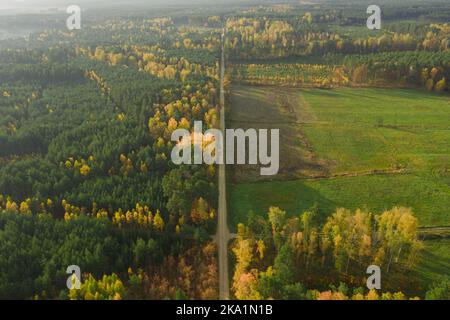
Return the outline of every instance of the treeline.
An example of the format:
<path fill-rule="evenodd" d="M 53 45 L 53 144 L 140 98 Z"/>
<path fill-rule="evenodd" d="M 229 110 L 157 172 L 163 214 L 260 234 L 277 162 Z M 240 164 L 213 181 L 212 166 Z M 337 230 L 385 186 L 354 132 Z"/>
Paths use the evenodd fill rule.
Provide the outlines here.
<path fill-rule="evenodd" d="M 359 54 L 416 50 L 439 51 L 448 51 L 450 47 L 449 35 L 450 31 L 448 24 L 432 24 L 425 26 L 416 33 L 400 33 L 386 31 L 377 36 L 355 37 L 344 34 L 340 34 L 332 29 L 324 29 L 314 24 L 311 14 L 305 14 L 297 24 L 287 19 L 261 17 L 263 18 L 245 18 L 241 17 L 229 18 L 226 23 L 226 46 L 231 59 L 259 59 L 263 58 L 270 59 L 284 57 L 311 55 L 323 55 L 328 53 Z"/>
<path fill-rule="evenodd" d="M 353 288 L 364 287 L 366 283 L 366 269 L 371 265 L 378 265 L 383 270 L 383 290 L 388 291 L 400 288 L 408 289 L 410 279 L 403 278 L 403 273 L 412 269 L 416 262 L 422 244 L 418 239 L 417 229 L 418 225 L 417 220 L 409 209 L 401 208 L 394 208 L 377 215 L 361 210 L 353 212 L 343 209 L 339 209 L 322 223 L 315 211 L 306 212 L 299 216 L 287 217 L 285 212 L 277 208 L 270 208 L 267 218 L 251 215 L 246 225 L 240 224 L 233 249 L 236 259 L 236 264 L 233 279 L 233 291 L 236 299 L 304 299 L 311 295 L 305 288 L 318 288 L 326 292 L 330 285 L 342 282 Z"/>
<path fill-rule="evenodd" d="M 450 59 L 450 51 L 442 52 L 410 51 L 412 52 L 395 52 L 366 55 L 347 55 L 342 60 L 343 67 L 354 83 L 374 83 L 379 82 L 403 84 L 408 84 L 425 87 L 427 90 L 439 92 L 450 91 L 450 66 L 448 62 Z"/>
<path fill-rule="evenodd" d="M 231 75 L 234 81 L 242 83 L 258 85 L 274 85 L 297 86 L 308 86 L 328 88 L 332 86 L 343 86 L 349 84 L 349 80 L 343 68 L 322 64 L 308 64 L 294 63 L 290 64 L 280 63 L 275 64 L 243 64 L 233 65 L 231 71 Z"/>
<path fill-rule="evenodd" d="M 217 58 L 211 51 L 206 51 L 202 49 L 191 49 L 192 39 L 187 38 L 183 40 L 183 45 L 184 50 L 180 48 L 180 53 L 175 55 L 173 49 L 168 53 L 163 49 L 158 46 L 136 46 L 129 48 L 114 47 L 110 48 L 106 47 L 97 47 L 93 50 L 80 48 L 77 49 L 77 54 L 85 56 L 98 61 L 105 61 L 114 66 L 121 65 L 137 68 L 159 78 L 186 82 L 190 75 L 200 76 L 204 78 L 208 77 L 214 79 L 218 79 Z M 183 56 L 182 53 L 191 54 L 194 61 L 205 60 L 200 63 L 193 63 Z M 195 52 L 200 52 L 199 57 Z"/>
<path fill-rule="evenodd" d="M 410 86 L 423 87 L 430 91 L 443 92 L 450 91 L 450 68 L 448 64 L 450 60 L 450 52 L 408 51 L 404 52 L 390 52 L 361 55 L 325 55 L 322 64 L 284 63 L 258 64 L 237 64 L 232 66 L 231 75 L 235 81 L 252 84 L 263 85 L 312 86 L 326 88 L 343 86 L 362 85 Z"/>

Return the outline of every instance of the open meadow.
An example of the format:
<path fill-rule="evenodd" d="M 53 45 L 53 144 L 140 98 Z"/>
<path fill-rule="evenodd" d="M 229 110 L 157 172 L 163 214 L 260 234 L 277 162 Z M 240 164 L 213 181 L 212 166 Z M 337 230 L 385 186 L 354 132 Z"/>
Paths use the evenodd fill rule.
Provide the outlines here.
<path fill-rule="evenodd" d="M 244 123 L 250 128 L 280 128 L 280 174 L 269 180 L 260 178 L 254 166 L 235 167 L 231 173 L 230 192 L 230 224 L 234 229 L 240 223 L 250 223 L 248 218 L 254 214 L 266 217 L 270 207 L 280 207 L 290 216 L 298 216 L 308 209 L 317 208 L 322 222 L 338 208 L 357 209 L 367 209 L 374 213 L 381 213 L 396 206 L 412 208 L 421 227 L 449 226 L 450 217 L 450 108 L 450 99 L 444 96 L 405 89 L 366 89 L 346 88 L 331 90 L 244 86 L 231 86 L 229 127 L 241 128 Z M 449 270 L 448 257 L 448 239 L 425 241 L 418 263 L 408 278 L 402 277 L 390 278 L 388 282 L 393 287 L 413 288 L 410 294 L 416 294 L 436 281 Z"/>
<path fill-rule="evenodd" d="M 296 215 L 316 205 L 325 217 L 341 206 L 350 209 L 365 208 L 378 212 L 397 206 L 411 207 L 418 217 L 421 226 L 443 226 L 450 220 L 450 117 L 450 99 L 444 96 L 405 89 L 364 89 L 346 88 L 331 90 L 241 86 L 232 86 L 231 91 L 231 108 L 228 126 L 240 128 L 242 123 L 259 128 L 280 128 L 280 174 L 269 181 L 262 181 L 254 167 L 235 168 L 232 178 L 230 199 L 232 208 L 231 226 L 244 222 L 249 211 L 264 215 L 270 206 L 279 206 L 292 215 Z"/>

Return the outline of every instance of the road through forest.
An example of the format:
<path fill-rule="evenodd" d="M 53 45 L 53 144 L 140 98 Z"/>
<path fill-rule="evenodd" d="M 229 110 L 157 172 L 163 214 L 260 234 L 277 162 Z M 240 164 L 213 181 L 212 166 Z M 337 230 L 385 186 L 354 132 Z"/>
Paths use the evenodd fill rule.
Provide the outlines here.
<path fill-rule="evenodd" d="M 219 174 L 218 187 L 219 191 L 218 212 L 218 225 L 216 239 L 218 248 L 219 270 L 219 298 L 222 300 L 227 300 L 230 298 L 229 291 L 228 250 L 228 246 L 230 239 L 230 234 L 228 226 L 226 187 L 226 164 L 219 164 Z M 222 37 L 221 57 L 220 74 L 220 130 L 225 134 L 225 96 L 224 87 L 225 65 L 224 42 L 224 31 Z"/>

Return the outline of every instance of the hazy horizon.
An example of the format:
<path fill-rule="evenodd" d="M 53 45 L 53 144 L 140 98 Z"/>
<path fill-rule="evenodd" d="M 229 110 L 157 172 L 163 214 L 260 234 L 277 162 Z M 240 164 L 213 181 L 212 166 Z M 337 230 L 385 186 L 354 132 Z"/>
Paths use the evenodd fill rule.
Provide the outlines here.
<path fill-rule="evenodd" d="M 281 2 L 283 1 L 271 0 L 216 0 L 213 2 L 210 0 L 192 0 L 188 2 L 181 0 L 134 0 L 130 1 L 122 0 L 99 0 L 94 3 L 89 0 L 2 0 L 0 4 L 0 10 L 35 9 L 43 9 L 63 7 L 74 4 L 90 7 L 96 7 L 108 5 L 117 6 L 125 5 L 130 6 L 137 5 L 141 6 L 146 5 L 164 6 L 179 5 L 185 6 L 196 5 L 213 5 L 222 4 L 251 3 Z M 289 2 L 288 0 L 283 2 Z"/>
<path fill-rule="evenodd" d="M 302 3 L 306 4 L 311 3 L 349 3 L 370 3 L 370 0 L 212 0 L 191 0 L 188 2 L 184 0 L 97 0 L 94 2 L 91 0 L 0 0 L 0 11 L 26 12 L 35 11 L 43 11 L 54 8 L 61 9 L 70 5 L 79 5 L 89 9 L 107 6 L 112 7 L 116 7 L 125 6 L 130 7 L 155 6 L 160 8 L 174 6 L 186 7 L 199 5 L 206 6 L 217 6 L 242 4 L 255 5 L 273 3 Z M 399 2 L 416 3 L 422 0 L 396 0 Z M 390 3 L 395 2 L 395 0 L 379 0 L 378 3 Z M 444 0 L 426 0 L 430 2 L 441 2 Z"/>

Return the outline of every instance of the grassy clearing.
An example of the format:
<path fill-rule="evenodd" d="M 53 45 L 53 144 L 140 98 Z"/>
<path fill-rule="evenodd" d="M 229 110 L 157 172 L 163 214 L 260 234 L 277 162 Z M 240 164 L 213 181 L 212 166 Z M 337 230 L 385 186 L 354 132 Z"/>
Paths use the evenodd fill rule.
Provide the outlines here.
<path fill-rule="evenodd" d="M 318 155 L 335 162 L 336 166 L 332 169 L 332 173 L 353 172 L 375 169 L 385 169 L 403 167 L 416 171 L 427 171 L 449 169 L 450 155 L 450 98 L 418 91 L 399 89 L 358 89 L 344 88 L 331 91 L 323 90 L 302 90 L 303 94 L 312 111 L 320 122 L 313 122 L 305 125 L 304 132 Z"/>
<path fill-rule="evenodd" d="M 345 26 L 331 25 L 333 26 L 329 26 L 329 27 L 331 31 L 339 33 L 342 37 L 352 39 L 358 38 L 375 37 L 379 37 L 383 35 L 385 31 L 379 30 L 371 30 L 366 27 L 366 25 L 356 26 Z"/>
<path fill-rule="evenodd" d="M 230 206 L 231 225 L 235 227 L 238 223 L 247 221 L 248 212 L 251 211 L 264 216 L 270 206 L 277 206 L 286 210 L 289 215 L 299 214 L 317 204 L 324 217 L 329 215 L 337 208 L 343 207 L 349 209 L 366 208 L 375 212 L 380 212 L 398 205 L 412 208 L 417 216 L 421 226 L 435 226 L 448 225 L 450 220 L 450 180 L 430 178 L 408 174 L 404 175 L 383 175 L 337 178 L 333 179 L 280 181 L 238 184 L 231 186 Z"/>
<path fill-rule="evenodd" d="M 425 247 L 421 254 L 419 262 L 414 271 L 413 276 L 421 280 L 424 287 L 418 289 L 428 290 L 430 285 L 434 282 L 438 282 L 444 276 L 450 277 L 450 239 L 439 239 L 441 240 L 424 241 Z"/>
<path fill-rule="evenodd" d="M 317 204 L 324 216 L 331 214 L 338 206 L 351 209 L 364 208 L 378 212 L 396 206 L 411 207 L 417 215 L 422 226 L 448 225 L 450 220 L 450 98 L 419 91 L 399 89 L 364 89 L 346 88 L 334 90 L 296 89 L 264 87 L 237 86 L 232 88 L 230 120 L 228 127 L 281 128 L 281 173 L 271 181 L 261 182 L 255 167 L 237 167 L 233 174 L 230 189 L 230 217 L 232 226 L 245 221 L 249 211 L 264 215 L 270 206 L 279 206 L 291 214 L 297 214 Z M 404 174 L 385 174 L 381 175 L 367 174 L 376 171 L 394 171 L 398 169 L 404 170 Z M 352 177 L 338 177 L 346 174 L 358 176 Z M 312 179 L 318 177 L 329 177 L 329 179 Z"/>
<path fill-rule="evenodd" d="M 393 274 L 384 273 L 382 276 L 382 287 L 390 291 L 404 291 L 409 296 L 418 296 L 424 298 L 425 293 L 436 283 L 440 283 L 444 277 L 450 277 L 450 239 L 441 239 L 439 240 L 430 240 L 424 241 L 424 248 L 419 254 L 417 263 L 413 270 L 404 273 L 400 272 Z"/>

